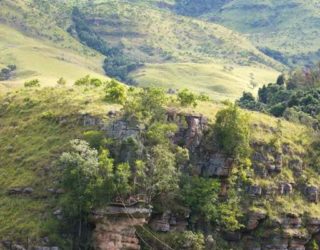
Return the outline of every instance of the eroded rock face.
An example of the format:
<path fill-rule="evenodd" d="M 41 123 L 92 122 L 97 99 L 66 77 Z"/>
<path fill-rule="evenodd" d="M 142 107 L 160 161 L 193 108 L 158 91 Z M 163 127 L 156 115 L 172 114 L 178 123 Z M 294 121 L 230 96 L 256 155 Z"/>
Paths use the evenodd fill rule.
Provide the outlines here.
<path fill-rule="evenodd" d="M 233 159 L 229 158 L 228 159 L 225 155 L 218 153 L 211 155 L 208 161 L 203 164 L 202 169 L 202 175 L 208 177 L 229 177 L 233 162 Z"/>
<path fill-rule="evenodd" d="M 178 232 L 182 232 L 186 230 L 188 225 L 189 211 L 182 215 L 181 214 L 179 215 L 171 213 L 171 211 L 166 211 L 164 213 L 152 216 L 151 220 L 150 220 L 149 224 L 152 229 L 153 230 L 157 232 L 170 232 L 174 231 Z"/>
<path fill-rule="evenodd" d="M 92 221 L 94 222 L 96 226 L 93 235 L 94 248 L 98 250 L 120 250 L 124 249 L 129 250 L 139 250 L 140 248 L 139 240 L 136 235 L 136 226 L 142 226 L 146 224 L 151 212 L 151 210 L 147 208 L 125 207 L 110 206 L 103 210 L 95 211 L 92 217 Z"/>
<path fill-rule="evenodd" d="M 259 224 L 260 221 L 266 218 L 267 214 L 265 211 L 257 211 L 249 213 L 249 218 L 247 223 L 247 227 L 245 227 L 249 230 L 253 230 L 257 228 Z"/>
<path fill-rule="evenodd" d="M 319 196 L 318 192 L 319 193 L 318 187 L 314 186 L 308 186 L 305 191 L 308 201 L 316 203 L 318 202 L 319 197 L 317 196 Z"/>

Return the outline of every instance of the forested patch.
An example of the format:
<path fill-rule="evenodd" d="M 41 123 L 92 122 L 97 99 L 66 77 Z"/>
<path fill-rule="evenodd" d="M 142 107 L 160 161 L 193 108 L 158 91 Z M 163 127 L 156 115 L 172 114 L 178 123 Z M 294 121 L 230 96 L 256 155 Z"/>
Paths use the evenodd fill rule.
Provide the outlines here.
<path fill-rule="evenodd" d="M 72 12 L 73 25 L 68 28 L 68 32 L 72 34 L 75 33 L 79 39 L 82 43 L 106 56 L 104 61 L 103 68 L 107 75 L 114 78 L 132 85 L 134 84 L 134 80 L 129 77 L 129 72 L 133 71 L 142 66 L 142 64 L 134 59 L 130 58 L 123 53 L 123 48 L 119 47 L 112 47 L 97 34 L 89 25 L 86 19 L 85 14 L 80 11 L 76 6 Z"/>

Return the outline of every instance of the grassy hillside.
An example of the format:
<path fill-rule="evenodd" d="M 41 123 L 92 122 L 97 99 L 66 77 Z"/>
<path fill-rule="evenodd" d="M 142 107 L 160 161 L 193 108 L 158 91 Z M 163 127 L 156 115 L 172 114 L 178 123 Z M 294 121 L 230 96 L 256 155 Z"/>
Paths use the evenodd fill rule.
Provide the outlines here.
<path fill-rule="evenodd" d="M 245 85 L 249 85 L 250 81 L 244 81 L 245 77 L 241 81 L 242 86 L 236 86 L 239 81 L 226 74 L 222 69 L 225 64 L 237 67 L 247 66 L 256 77 L 258 84 L 265 84 L 273 80 L 278 70 L 283 69 L 283 67 L 256 49 L 248 40 L 237 33 L 216 24 L 176 15 L 164 9 L 158 8 L 154 2 L 136 1 L 131 2 L 125 1 L 95 1 L 92 5 L 81 8 L 86 15 L 92 28 L 110 45 L 120 48 L 130 57 L 140 62 L 145 63 L 144 67 L 130 75 L 142 86 L 146 86 L 148 83 L 174 87 L 188 86 L 196 91 L 198 90 L 190 85 L 192 80 L 196 81 L 195 86 L 200 84 L 204 87 L 200 91 L 207 91 L 210 95 L 225 94 L 227 91 L 220 91 L 215 86 L 223 84 L 225 90 L 230 90 L 231 86 L 243 90 Z M 201 73 L 195 73 L 192 79 L 187 79 L 185 72 L 190 70 L 189 64 Z M 240 91 L 235 90 L 231 93 L 226 93 L 232 96 Z M 148 72 L 147 77 L 143 77 L 141 72 Z M 177 71 L 175 68 L 184 68 Z M 226 75 L 223 81 L 219 80 Z M 213 67 L 207 66 L 214 63 Z"/>
<path fill-rule="evenodd" d="M 55 84 L 59 77 L 64 77 L 69 83 L 73 83 L 81 75 L 90 74 L 97 77 L 104 78 L 104 74 L 101 68 L 103 58 L 96 52 L 82 45 L 65 31 L 59 27 L 56 21 L 63 21 L 63 18 L 57 20 L 54 9 L 48 9 L 48 15 L 44 15 L 36 6 L 32 5 L 25 1 L 16 0 L 10 1 L 0 1 L 0 66 L 4 67 L 9 64 L 15 64 L 17 67 L 17 72 L 13 78 L 8 81 L 0 82 L 1 89 L 20 85 L 26 80 L 37 78 L 42 82 L 50 85 Z"/>
<path fill-rule="evenodd" d="M 204 19 L 219 23 L 244 34 L 258 47 L 267 47 L 273 50 L 279 51 L 289 58 L 289 64 L 300 63 L 307 63 L 311 60 L 306 56 L 314 56 L 313 61 L 319 60 L 319 53 L 315 54 L 319 49 L 319 16 L 320 10 L 318 1 L 289 0 L 253 1 L 242 0 L 238 1 L 232 0 L 217 1 L 219 4 L 208 5 L 206 9 L 199 9 L 202 2 L 207 2 L 211 3 L 216 1 L 202 1 L 189 1 L 188 5 L 183 4 L 183 1 L 179 1 L 179 13 L 193 14 Z"/>
<path fill-rule="evenodd" d="M 123 1 L 66 1 L 56 2 L 32 0 L 28 1 L 17 0 L 11 1 L 5 0 L 0 3 L 0 18 L 1 40 L 0 65 L 3 67 L 9 64 L 17 64 L 17 72 L 11 79 L 0 83 L 2 90 L 21 85 L 24 81 L 37 78 L 42 82 L 51 85 L 55 84 L 58 78 L 64 77 L 68 83 L 73 83 L 77 76 L 89 74 L 96 77 L 105 78 L 102 66 L 104 56 L 80 43 L 75 35 L 71 36 L 66 30 L 72 25 L 71 14 L 73 6 L 78 6 L 85 14 L 91 28 L 101 36 L 109 46 L 120 47 L 124 54 L 135 61 L 145 63 L 144 67 L 131 74 L 132 78 L 142 86 L 157 85 L 174 88 L 187 87 L 199 92 L 207 92 L 212 96 L 219 96 L 224 95 L 228 98 L 238 97 L 243 90 L 252 90 L 251 81 L 258 85 L 265 84 L 274 80 L 282 66 L 259 51 L 244 37 L 219 25 L 186 17 L 179 16 L 167 10 L 158 8 L 162 5 L 155 1 L 135 1 L 131 2 Z M 226 73 L 224 66 L 243 70 L 245 76 L 230 72 Z M 196 74 L 185 74 L 190 70 L 198 70 Z M 174 2 L 165 1 L 168 6 Z"/>
<path fill-rule="evenodd" d="M 60 196 L 52 194 L 49 189 L 59 188 L 59 180 L 60 172 L 55 163 L 61 153 L 69 149 L 69 140 L 83 137 L 83 132 L 95 128 L 84 126 L 83 117 L 87 114 L 101 118 L 108 122 L 107 112 L 111 110 L 120 110 L 120 106 L 107 104 L 103 99 L 102 89 L 64 88 L 46 88 L 30 90 L 24 89 L 9 93 L 0 97 L 0 139 L 2 143 L 0 150 L 1 169 L 0 180 L 0 214 L 1 220 L 0 239 L 9 239 L 23 244 L 35 245 L 45 237 L 49 237 L 50 245 L 57 245 L 65 249 L 69 249 L 70 237 L 63 238 L 63 222 L 58 220 L 53 213 L 60 207 Z M 316 217 L 320 215 L 319 207 L 315 204 L 305 205 L 303 195 L 296 191 L 294 198 L 294 202 L 286 197 L 276 196 L 275 201 L 262 198 L 249 204 L 245 202 L 245 212 L 255 206 L 266 207 L 271 218 L 280 218 L 283 213 L 305 213 Z M 304 155 L 311 140 L 310 130 L 306 127 L 291 123 L 282 120 L 281 142 L 287 145 L 299 155 Z M 278 126 L 277 119 L 253 112 L 249 114 L 252 130 L 251 140 L 269 144 L 274 140 L 274 134 L 269 132 L 276 130 Z M 291 181 L 300 185 L 302 181 L 316 185 L 320 184 L 313 169 L 306 170 L 303 176 L 295 176 L 290 166 L 286 166 L 280 175 L 272 176 L 262 179 L 257 176 L 253 177 L 254 183 L 261 186 L 266 185 L 273 186 L 279 183 Z M 212 122 L 216 114 L 225 105 L 209 102 L 200 102 L 197 108 L 180 108 L 181 111 L 188 113 L 202 113 Z M 32 194 L 12 195 L 8 194 L 9 189 L 18 188 L 33 188 Z"/>
<path fill-rule="evenodd" d="M 102 100 L 102 96 L 97 93 L 62 88 L 45 88 L 40 90 L 29 90 L 23 89 L 17 92 L 11 92 L 1 97 L 0 112 L 1 119 L 0 124 L 0 138 L 1 142 L 0 153 L 1 166 L 0 183 L 0 197 L 1 201 L 0 210 L 1 225 L 0 234 L 0 239 L 20 240 L 24 246 L 29 239 L 29 245 L 47 235 L 53 243 L 62 246 L 68 242 L 65 238 L 61 240 L 59 222 L 52 213 L 59 207 L 58 198 L 49 192 L 49 188 L 56 188 L 59 182 L 57 178 L 59 171 L 53 165 L 58 156 L 68 147 L 69 140 L 82 137 L 82 132 L 87 128 L 80 126 L 84 121 L 80 118 L 87 112 L 101 117 L 109 109 L 116 109 L 111 105 L 106 105 Z M 9 196 L 6 191 L 16 187 L 32 187 L 35 191 L 30 195 Z M 70 249 L 66 247 L 61 249 Z"/>
<path fill-rule="evenodd" d="M 163 64 L 148 64 L 143 68 L 134 72 L 131 76 L 139 82 L 141 86 L 162 86 L 166 88 L 180 89 L 187 88 L 195 92 L 205 93 L 214 99 L 214 100 L 235 99 L 245 91 L 251 91 L 255 93 L 261 84 L 272 82 L 277 78 L 278 72 L 270 69 L 258 68 L 247 66 L 228 66 L 221 64 L 206 64 L 184 63 L 167 63 Z"/>

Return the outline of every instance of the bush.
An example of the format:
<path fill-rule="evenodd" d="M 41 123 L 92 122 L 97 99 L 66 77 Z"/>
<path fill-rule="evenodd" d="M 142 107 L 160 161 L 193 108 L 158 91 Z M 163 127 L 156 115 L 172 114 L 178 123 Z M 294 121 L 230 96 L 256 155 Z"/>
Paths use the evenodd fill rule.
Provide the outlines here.
<path fill-rule="evenodd" d="M 40 87 L 40 83 L 38 79 L 33 79 L 35 80 L 28 81 L 24 83 L 24 87 L 32 88 L 33 87 Z"/>
<path fill-rule="evenodd" d="M 66 80 L 65 79 L 61 77 L 61 78 L 58 79 L 57 84 L 61 86 L 65 86 L 66 84 Z"/>
<path fill-rule="evenodd" d="M 84 138 L 90 145 L 92 147 L 98 150 L 100 149 L 100 147 L 104 145 L 105 137 L 103 132 L 101 131 L 88 131 L 84 132 Z"/>
<path fill-rule="evenodd" d="M 216 122 L 214 126 L 214 132 L 217 142 L 219 146 L 227 155 L 235 157 L 244 157 L 248 155 L 250 151 L 249 140 L 249 127 L 248 116 L 241 111 L 236 105 L 230 104 L 227 108 L 222 110 L 217 113 L 216 118 Z"/>
<path fill-rule="evenodd" d="M 113 80 L 107 85 L 106 90 L 106 94 L 105 99 L 109 102 L 113 103 L 124 104 L 127 98 L 126 89 L 123 85 L 114 80 Z"/>
<path fill-rule="evenodd" d="M 214 222 L 217 219 L 218 215 L 217 205 L 220 186 L 220 184 L 218 180 L 209 179 L 201 177 L 193 176 L 195 177 L 188 177 L 190 176 L 184 178 L 184 184 L 181 191 L 182 197 L 184 201 L 190 208 L 192 212 L 192 220 L 194 221 L 202 217 L 203 217 L 208 221 Z"/>
<path fill-rule="evenodd" d="M 182 106 L 191 106 L 196 107 L 197 105 L 197 99 L 196 95 L 191 92 L 187 89 L 184 89 L 178 93 L 178 100 Z"/>
<path fill-rule="evenodd" d="M 124 109 L 127 117 L 132 117 L 136 119 L 141 122 L 143 122 L 146 124 L 157 121 L 163 121 L 165 117 L 165 113 L 166 111 L 164 107 L 167 102 L 167 98 L 164 90 L 160 88 L 145 88 L 143 90 L 133 94 L 129 100 L 125 104 Z"/>

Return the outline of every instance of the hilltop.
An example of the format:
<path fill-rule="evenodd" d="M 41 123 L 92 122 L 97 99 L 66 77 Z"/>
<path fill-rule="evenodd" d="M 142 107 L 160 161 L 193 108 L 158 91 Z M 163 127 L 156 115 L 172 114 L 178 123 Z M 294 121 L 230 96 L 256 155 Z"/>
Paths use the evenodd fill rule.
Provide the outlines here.
<path fill-rule="evenodd" d="M 0 68 L 13 64 L 17 66 L 17 71 L 11 79 L 0 83 L 3 90 L 21 85 L 24 81 L 37 78 L 41 81 L 50 85 L 54 85 L 59 78 L 63 77 L 71 84 L 78 78 L 80 74 L 84 75 L 89 74 L 107 80 L 101 67 L 103 57 L 93 50 L 84 46 L 78 41 L 69 35 L 62 27 L 60 22 L 64 23 L 64 14 L 67 15 L 66 8 L 61 11 L 50 4 L 42 9 L 38 6 L 37 1 L 25 1 L 19 0 L 9 1 L 5 0 L 0 2 L 0 35 L 1 39 L 0 44 Z"/>
<path fill-rule="evenodd" d="M 192 0 L 190 1 L 177 1 L 177 5 L 171 5 L 171 8 L 181 14 L 195 16 L 199 18 L 221 24 L 227 27 L 243 34 L 256 46 L 262 49 L 268 55 L 290 66 L 296 67 L 298 65 L 309 65 L 318 61 L 320 57 L 319 50 L 319 22 L 318 18 L 320 11 L 319 1 L 286 0 L 257 1 L 237 0 L 210 0 L 196 1 Z"/>
<path fill-rule="evenodd" d="M 109 57 L 109 53 L 102 54 L 84 41 L 69 28 L 74 24 L 72 16 L 73 9 L 76 5 L 85 16 L 84 20 L 89 29 L 110 48 L 119 50 L 121 54 L 114 60 L 128 60 L 144 66 L 130 72 L 129 77 L 138 84 L 142 86 L 169 86 L 174 89 L 187 87 L 199 92 L 205 92 L 217 99 L 236 98 L 245 90 L 255 91 L 257 86 L 273 81 L 284 66 L 265 55 L 260 51 L 247 39 L 239 34 L 220 25 L 187 17 L 183 17 L 169 11 L 160 8 L 155 2 L 99 1 L 62 2 L 38 1 L 5 0 L 1 3 L 1 17 L 0 24 L 2 39 L 1 66 L 12 64 L 17 65 L 17 73 L 8 81 L 2 82 L 1 86 L 6 88 L 21 85 L 23 81 L 38 78 L 47 84 L 54 84 L 58 78 L 63 77 L 70 83 L 74 82 L 79 71 L 83 76 L 88 74 L 103 79 L 107 79 L 102 68 L 104 59 Z M 184 72 L 189 72 L 191 67 L 197 70 L 191 77 Z M 119 59 L 124 54 L 126 59 Z M 50 61 L 50 67 L 45 66 Z M 201 85 L 201 88 L 194 87 Z"/>

